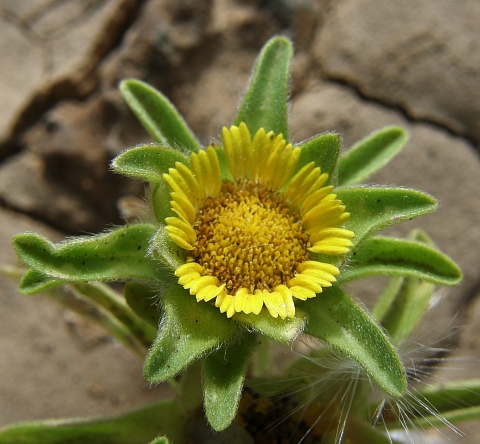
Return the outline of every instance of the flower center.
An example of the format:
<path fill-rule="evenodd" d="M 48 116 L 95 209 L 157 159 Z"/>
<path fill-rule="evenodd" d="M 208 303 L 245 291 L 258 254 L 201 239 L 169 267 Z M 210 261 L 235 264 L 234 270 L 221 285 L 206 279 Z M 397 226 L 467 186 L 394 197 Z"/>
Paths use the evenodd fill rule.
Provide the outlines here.
<path fill-rule="evenodd" d="M 203 266 L 206 275 L 216 276 L 226 287 L 228 294 L 234 295 L 237 290 L 243 287 L 253 293 L 256 289 L 272 291 L 277 285 L 286 284 L 295 275 L 297 265 L 309 259 L 308 252 L 308 236 L 302 228 L 300 215 L 286 205 L 279 193 L 269 190 L 260 184 L 248 181 L 239 181 L 235 184 L 230 181 L 224 181 L 220 193 L 215 197 L 207 199 L 194 224 L 197 240 L 192 255 L 193 260 Z"/>

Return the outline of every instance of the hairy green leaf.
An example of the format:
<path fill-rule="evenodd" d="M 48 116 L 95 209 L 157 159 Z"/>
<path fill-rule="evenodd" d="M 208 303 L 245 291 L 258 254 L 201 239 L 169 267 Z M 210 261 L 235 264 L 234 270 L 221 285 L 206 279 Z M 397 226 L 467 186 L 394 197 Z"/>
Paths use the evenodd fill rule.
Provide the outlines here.
<path fill-rule="evenodd" d="M 435 211 L 438 205 L 436 200 L 431 196 L 425 193 L 414 190 L 399 188 L 382 188 L 354 187 L 352 188 L 337 190 L 337 195 L 346 207 L 346 211 L 350 213 L 350 218 L 345 222 L 345 227 L 353 231 L 355 234 L 353 241 L 355 245 L 361 241 L 369 234 L 373 231 L 405 220 L 409 220 L 419 216 L 425 214 Z"/>
<path fill-rule="evenodd" d="M 381 321 L 382 325 L 389 333 L 392 339 L 396 344 L 400 344 L 412 331 L 416 326 L 428 308 L 436 285 L 431 283 L 411 278 L 403 279 L 402 284 L 396 296 Z"/>
<path fill-rule="evenodd" d="M 110 232 L 94 236 L 88 236 L 68 239 L 58 244 L 53 244 L 41 235 L 33 233 L 25 233 L 15 236 L 13 240 L 14 247 L 20 259 L 39 273 L 54 278 L 74 282 L 144 280 L 154 281 L 158 280 L 158 276 L 155 262 L 146 256 L 146 252 L 150 239 L 154 235 L 156 230 L 155 226 L 148 224 L 136 224 L 117 229 Z"/>
<path fill-rule="evenodd" d="M 111 166 L 114 171 L 122 175 L 156 184 L 163 183 L 163 174 L 168 172 L 169 168 L 174 168 L 176 162 L 180 162 L 189 165 L 189 158 L 178 151 L 171 148 L 153 144 L 151 145 L 143 145 L 128 149 L 119 154 L 112 162 Z"/>
<path fill-rule="evenodd" d="M 429 306 L 429 303 L 434 290 L 434 284 L 413 278 L 405 278 L 401 276 L 394 276 L 388 282 L 377 301 L 372 311 L 374 316 L 389 332 L 394 340 L 399 343 L 410 334 L 413 329 L 418 323 Z M 421 230 L 415 229 L 409 234 L 408 238 L 414 241 L 420 242 L 429 247 L 434 249 L 434 244 L 427 234 Z"/>
<path fill-rule="evenodd" d="M 405 280 L 405 278 L 398 276 L 393 276 L 387 283 L 384 288 L 382 292 L 378 298 L 372 310 L 372 314 L 377 321 L 381 323 L 384 317 L 389 310 L 391 305 L 394 303 L 400 291 Z"/>
<path fill-rule="evenodd" d="M 365 239 L 353 253 L 348 269 L 343 272 L 338 281 L 346 281 L 374 275 L 398 275 L 411 277 L 442 285 L 455 285 L 462 279 L 462 273 L 458 266 L 449 258 L 438 250 L 423 243 L 402 239 L 398 239 L 379 236 Z"/>
<path fill-rule="evenodd" d="M 58 279 L 52 278 L 38 271 L 33 269 L 29 269 L 24 275 L 21 280 L 19 284 L 19 291 L 23 294 L 29 295 L 49 290 L 65 283 L 65 281 Z"/>
<path fill-rule="evenodd" d="M 308 315 L 307 332 L 357 362 L 378 386 L 387 393 L 395 397 L 404 395 L 407 385 L 405 370 L 395 349 L 383 331 L 368 313 L 349 296 L 342 291 L 337 284 L 326 289 L 314 299 L 302 304 L 302 309 L 306 311 Z"/>
<path fill-rule="evenodd" d="M 208 353 L 230 340 L 239 331 L 239 327 L 213 306 L 204 302 L 196 302 L 195 296 L 189 294 L 188 292 L 178 285 L 170 288 L 164 295 L 162 299 L 164 303 L 164 315 L 160 325 L 158 335 L 147 356 L 144 366 L 144 376 L 149 382 L 158 383 L 174 376 L 198 358 Z"/>
<path fill-rule="evenodd" d="M 5 444 L 73 444 L 96 443 L 135 444 L 145 444 L 160 434 L 164 434 L 171 438 L 174 443 L 181 444 L 185 439 L 185 432 L 187 424 L 187 418 L 179 405 L 173 400 L 167 400 L 141 409 L 118 415 L 88 418 L 46 420 L 17 424 L 0 429 L 0 443 Z"/>
<path fill-rule="evenodd" d="M 321 168 L 321 172 L 329 174 L 329 178 L 327 185 L 331 184 L 336 185 L 336 170 L 338 158 L 340 152 L 341 136 L 335 133 L 323 133 L 305 141 L 300 144 L 301 152 L 300 158 L 296 168 L 295 173 L 299 171 L 304 166 L 313 161 L 315 165 Z"/>
<path fill-rule="evenodd" d="M 220 431 L 228 427 L 235 417 L 241 397 L 244 378 L 248 362 L 254 346 L 255 339 L 255 335 L 246 333 L 238 340 L 230 344 L 225 345 L 205 358 L 204 369 L 204 403 L 206 416 L 210 424 L 215 430 Z"/>
<path fill-rule="evenodd" d="M 387 127 L 375 132 L 357 143 L 349 150 L 341 156 L 339 165 L 338 176 L 338 183 L 340 186 L 357 184 L 363 181 L 380 169 L 392 159 L 395 155 L 399 153 L 408 140 L 408 135 L 405 130 L 399 127 Z"/>
<path fill-rule="evenodd" d="M 161 93 L 149 85 L 141 81 L 133 79 L 130 79 L 120 82 L 120 91 L 126 102 L 150 135 L 157 143 L 175 148 L 179 147 L 189 150 L 198 150 L 200 146 L 191 130 L 171 102 Z"/>
<path fill-rule="evenodd" d="M 287 117 L 287 100 L 290 65 L 293 51 L 291 42 L 283 37 L 274 37 L 266 43 L 259 55 L 254 68 L 251 80 L 235 121 L 237 127 L 242 121 L 246 124 L 252 134 L 256 133 L 260 128 L 264 128 L 266 132 L 272 131 L 276 134 L 282 133 L 285 139 L 289 140 Z"/>

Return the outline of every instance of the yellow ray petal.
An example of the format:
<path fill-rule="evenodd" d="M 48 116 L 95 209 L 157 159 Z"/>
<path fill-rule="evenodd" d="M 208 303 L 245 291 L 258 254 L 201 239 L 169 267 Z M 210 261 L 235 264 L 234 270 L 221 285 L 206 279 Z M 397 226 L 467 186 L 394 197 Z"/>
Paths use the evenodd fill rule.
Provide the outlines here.
<path fill-rule="evenodd" d="M 201 276 L 199 273 L 193 272 L 192 273 L 186 274 L 180 277 L 178 281 L 179 284 L 183 286 L 183 288 L 188 289 L 192 286 L 194 282 L 198 280 Z"/>
<path fill-rule="evenodd" d="M 220 308 L 220 312 L 223 313 L 227 312 L 227 317 L 232 317 L 235 312 L 235 305 L 234 296 L 233 296 L 226 294 L 219 294 L 221 295 L 217 297 L 215 305 Z"/>
<path fill-rule="evenodd" d="M 330 194 L 334 187 L 333 186 L 329 186 L 318 189 L 308 196 L 303 203 L 301 207 L 301 216 L 305 215 L 308 211 L 321 202 L 324 198 Z"/>
<path fill-rule="evenodd" d="M 204 300 L 207 302 L 216 297 L 224 290 L 225 285 L 223 283 L 221 286 L 215 285 L 211 284 L 213 285 L 208 285 L 203 288 L 196 294 L 196 298 L 197 302 Z"/>
<path fill-rule="evenodd" d="M 339 255 L 344 254 L 350 251 L 349 247 L 344 247 L 336 245 L 324 244 L 321 242 L 308 249 L 308 250 L 314 253 L 320 254 Z"/>
<path fill-rule="evenodd" d="M 312 207 L 302 218 L 302 223 L 306 225 L 310 225 L 316 220 L 328 219 L 331 214 L 342 214 L 346 208 L 343 206 L 341 206 L 341 200 L 331 200 L 325 201 L 325 200 L 320 203 Z M 339 208 L 342 210 L 335 210 Z"/>
<path fill-rule="evenodd" d="M 297 266 L 297 272 L 303 272 L 309 269 L 314 270 L 323 271 L 330 274 L 330 275 L 335 276 L 340 273 L 337 267 L 331 264 L 315 261 L 306 261 L 302 263 Z"/>
<path fill-rule="evenodd" d="M 186 240 L 184 236 L 185 236 L 184 232 L 174 227 L 166 227 L 167 231 L 169 232 L 169 236 L 174 242 L 179 247 L 189 251 L 194 249 L 194 247 Z"/>
<path fill-rule="evenodd" d="M 207 286 L 213 285 L 217 285 L 218 287 L 219 282 L 217 277 L 213 276 L 210 276 L 206 275 L 208 276 L 203 276 L 196 280 L 190 287 L 190 294 L 195 295 Z"/>
<path fill-rule="evenodd" d="M 184 196 L 184 194 L 177 192 L 172 192 L 171 196 L 176 205 L 171 202 L 172 208 L 178 214 L 183 217 L 186 221 L 192 225 L 195 221 L 197 212 L 195 208 L 189 199 Z"/>
<path fill-rule="evenodd" d="M 207 196 L 217 196 L 220 191 L 222 186 L 222 182 L 220 166 L 219 162 L 218 157 L 214 148 L 209 146 L 206 151 L 207 156 L 209 165 L 211 171 L 211 175 L 207 179 L 208 186 L 207 189 Z"/>
<path fill-rule="evenodd" d="M 190 166 L 191 170 L 197 181 L 199 185 L 202 200 L 207 196 L 206 188 L 207 190 L 207 179 L 211 173 L 209 169 L 209 165 L 208 162 L 205 162 L 206 155 L 205 151 L 202 150 L 197 153 L 192 153 L 190 157 Z"/>
<path fill-rule="evenodd" d="M 244 179 L 248 177 L 250 171 L 252 160 L 252 142 L 250 133 L 246 124 L 242 122 L 239 126 L 239 135 L 240 139 L 239 148 L 239 152 L 237 158 L 239 163 L 238 167 L 240 179 Z"/>
<path fill-rule="evenodd" d="M 176 269 L 175 274 L 178 277 L 184 276 L 186 274 L 193 273 L 191 272 L 201 273 L 204 271 L 203 267 L 199 264 L 195 262 L 189 262 L 180 266 Z"/>
<path fill-rule="evenodd" d="M 301 274 L 297 274 L 294 278 L 290 279 L 290 280 L 288 284 L 290 288 L 294 287 L 295 286 L 301 286 L 314 292 L 317 293 L 321 292 L 321 286 L 313 279 L 310 276 Z"/>
<path fill-rule="evenodd" d="M 338 237 L 330 237 L 321 240 L 317 242 L 311 242 L 315 244 L 314 245 L 314 246 L 321 245 L 327 245 L 345 247 L 349 247 L 353 246 L 353 242 L 349 239 L 342 238 Z"/>
<path fill-rule="evenodd" d="M 248 295 L 248 290 L 245 288 L 241 288 L 236 292 L 235 297 L 235 308 L 236 312 L 240 312 L 244 311 L 247 314 L 251 312 L 248 309 L 243 307 L 247 305 L 246 302 Z"/>
<path fill-rule="evenodd" d="M 274 189 L 273 184 L 276 177 L 282 174 L 282 172 L 279 168 L 285 161 L 286 146 L 286 142 L 282 135 L 278 135 L 274 140 L 269 153 L 266 161 L 263 167 L 262 182 L 267 188 Z"/>
<path fill-rule="evenodd" d="M 330 227 L 332 228 L 324 228 L 319 230 L 312 233 L 310 237 L 310 242 L 314 244 L 315 243 L 321 240 L 329 238 L 336 238 L 351 239 L 356 235 L 351 231 L 344 228 L 336 228 Z"/>
<path fill-rule="evenodd" d="M 287 310 L 284 299 L 281 293 L 276 291 L 270 292 L 264 291 L 263 297 L 265 305 L 269 312 L 272 317 L 277 318 L 279 315 L 283 320 L 287 315 Z"/>
<path fill-rule="evenodd" d="M 286 149 L 290 151 L 285 161 L 281 164 L 282 172 L 277 175 L 275 179 L 274 185 L 274 189 L 279 190 L 289 181 L 297 165 L 300 158 L 301 150 L 299 147 L 292 149 L 291 143 Z"/>
<path fill-rule="evenodd" d="M 308 219 L 302 219 L 303 225 L 306 232 L 310 234 L 321 229 L 329 227 L 334 227 L 342 224 L 347 217 L 344 216 L 345 206 L 340 205 L 330 209 L 324 213 L 319 214 L 315 216 L 312 212 Z"/>
<path fill-rule="evenodd" d="M 285 305 L 286 311 L 286 316 L 292 319 L 295 315 L 295 307 L 292 296 L 291 290 L 285 285 L 280 285 L 275 287 L 275 291 L 281 295 L 283 299 Z"/>
<path fill-rule="evenodd" d="M 298 205 L 297 201 L 299 196 L 302 192 L 302 185 L 312 173 L 315 168 L 315 162 L 310 162 L 301 168 L 290 181 L 284 193 L 286 199 L 294 206 Z"/>
<path fill-rule="evenodd" d="M 181 219 L 176 217 L 166 217 L 165 221 L 168 227 L 174 227 L 177 229 L 182 231 L 185 235 L 187 240 L 191 245 L 195 244 L 197 238 L 196 233 L 192 226 L 188 223 Z"/>
<path fill-rule="evenodd" d="M 302 286 L 292 286 L 294 287 L 289 287 L 290 290 L 293 297 L 294 297 L 301 300 L 305 300 L 309 298 L 312 298 L 316 296 L 315 292 L 306 288 Z"/>
<path fill-rule="evenodd" d="M 260 312 L 263 306 L 263 293 L 262 291 L 257 289 L 252 296 L 251 294 L 248 300 L 249 306 L 249 310 L 254 314 L 258 315 Z"/>
<path fill-rule="evenodd" d="M 311 268 L 307 268 L 299 274 L 303 275 L 307 275 L 326 282 L 331 283 L 336 281 L 336 277 L 332 274 L 325 271 Z"/>
<path fill-rule="evenodd" d="M 272 131 L 267 134 L 264 129 L 260 128 L 255 135 L 252 144 L 252 160 L 250 170 L 250 179 L 256 183 L 261 182 L 263 176 L 263 172 L 264 166 L 272 147 L 275 137 Z"/>

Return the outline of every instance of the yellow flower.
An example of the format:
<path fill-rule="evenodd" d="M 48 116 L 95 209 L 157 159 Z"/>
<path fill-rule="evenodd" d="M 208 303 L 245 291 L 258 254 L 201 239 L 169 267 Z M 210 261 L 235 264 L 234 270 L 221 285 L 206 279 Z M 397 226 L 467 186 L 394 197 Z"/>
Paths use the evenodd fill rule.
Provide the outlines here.
<path fill-rule="evenodd" d="M 246 125 L 242 123 L 237 127 L 223 128 L 223 151 L 230 171 L 222 174 L 217 152 L 212 146 L 190 156 L 190 168 L 178 161 L 163 178 L 171 190 L 172 209 L 178 216 L 166 218 L 167 229 L 172 240 L 180 247 L 188 251 L 188 260 L 175 271 L 179 283 L 200 301 L 215 300 L 215 305 L 229 317 L 238 312 L 259 314 L 264 305 L 273 317 L 293 317 L 295 313 L 294 298 L 304 300 L 311 298 L 336 281 L 339 270 L 332 264 L 315 260 L 315 253 L 335 256 L 348 252 L 354 233 L 340 226 L 350 217 L 341 202 L 332 192 L 333 186 L 326 186 L 328 175 L 312 162 L 302 167 L 294 174 L 300 155 L 300 148 L 287 144 L 283 137 L 261 129 L 252 137 Z"/>

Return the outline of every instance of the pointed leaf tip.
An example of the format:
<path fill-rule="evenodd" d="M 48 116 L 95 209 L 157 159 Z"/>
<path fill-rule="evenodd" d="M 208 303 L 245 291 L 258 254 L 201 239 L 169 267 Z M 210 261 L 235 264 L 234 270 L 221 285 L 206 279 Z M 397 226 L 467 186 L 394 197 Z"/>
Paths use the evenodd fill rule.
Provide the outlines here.
<path fill-rule="evenodd" d="M 339 185 L 352 185 L 357 184 L 367 179 L 374 173 L 379 170 L 401 151 L 408 139 L 408 134 L 402 127 L 390 126 L 377 131 L 355 144 L 352 148 L 342 155 L 340 160 L 338 174 Z"/>
<path fill-rule="evenodd" d="M 52 278 L 45 275 L 33 269 L 29 269 L 24 275 L 21 280 L 18 288 L 21 293 L 26 295 L 30 295 L 41 292 L 49 290 L 65 283 L 61 280 Z"/>
<path fill-rule="evenodd" d="M 254 135 L 261 127 L 268 131 L 272 131 L 276 134 L 283 134 L 285 140 L 289 140 L 287 114 L 288 84 L 291 60 L 293 53 L 292 43 L 286 37 L 274 37 L 265 44 L 257 59 L 248 88 L 234 123 L 238 125 L 243 121 Z"/>
<path fill-rule="evenodd" d="M 87 236 L 68 239 L 58 244 L 53 244 L 41 235 L 34 233 L 24 233 L 14 237 L 13 242 L 15 250 L 20 259 L 42 275 L 71 282 L 141 280 L 158 281 L 157 264 L 145 255 L 151 238 L 156 233 L 156 226 L 148 224 L 134 224 L 94 236 Z"/>
<path fill-rule="evenodd" d="M 340 278 L 346 281 L 374 275 L 398 275 L 410 277 L 441 285 L 456 285 L 462 278 L 462 273 L 460 269 L 452 260 L 437 249 L 422 242 L 378 236 L 364 240 L 359 248 L 352 257 L 348 269 L 343 272 Z"/>
<path fill-rule="evenodd" d="M 247 367 L 255 342 L 255 335 L 245 333 L 242 339 L 226 346 L 222 347 L 205 358 L 204 369 L 204 402 L 206 415 L 210 424 L 215 430 L 220 431 L 229 426 L 234 419 L 236 415 L 242 392 L 243 384 Z"/>
<path fill-rule="evenodd" d="M 163 295 L 164 309 L 164 315 L 160 325 L 157 337 L 149 351 L 144 364 L 144 376 L 150 383 L 157 383 L 162 382 L 169 378 L 173 377 L 201 356 L 207 354 L 229 341 L 238 331 L 239 327 L 216 308 L 204 302 L 196 302 L 195 298 L 179 285 L 174 285 Z"/>
<path fill-rule="evenodd" d="M 329 132 L 327 133 L 323 133 L 304 141 L 298 145 L 301 150 L 300 158 L 297 164 L 294 174 L 295 174 L 304 166 L 313 161 L 315 165 L 321 168 L 321 172 L 329 175 L 327 184 L 336 185 L 337 166 L 341 143 L 341 137 L 338 133 Z"/>
<path fill-rule="evenodd" d="M 404 368 L 395 348 L 383 331 L 368 313 L 337 285 L 333 285 L 325 290 L 314 299 L 303 304 L 302 308 L 306 311 L 309 317 L 307 328 L 307 332 L 357 362 L 379 387 L 387 393 L 395 397 L 403 396 L 407 388 L 407 382 Z"/>
<path fill-rule="evenodd" d="M 189 161 L 187 157 L 179 152 L 173 149 L 154 144 L 149 145 L 143 145 L 128 149 L 119 154 L 111 163 L 111 168 L 117 173 L 136 179 L 147 181 L 151 183 L 158 184 L 163 183 L 163 174 L 168 173 L 168 169 L 174 167 L 176 162 L 181 162 L 188 165 Z"/>
<path fill-rule="evenodd" d="M 435 211 L 438 206 L 437 201 L 430 194 L 415 190 L 403 188 L 357 187 L 337 189 L 337 196 L 343 203 L 350 214 L 350 218 L 346 221 L 345 226 L 356 234 L 352 242 L 356 245 L 373 231 L 402 221 L 411 219 Z"/>
<path fill-rule="evenodd" d="M 156 142 L 173 148 L 178 147 L 182 147 L 187 150 L 198 150 L 200 146 L 193 133 L 175 107 L 164 95 L 148 84 L 139 80 L 131 79 L 121 81 L 119 88 L 123 97 L 133 112 L 147 131 Z"/>

